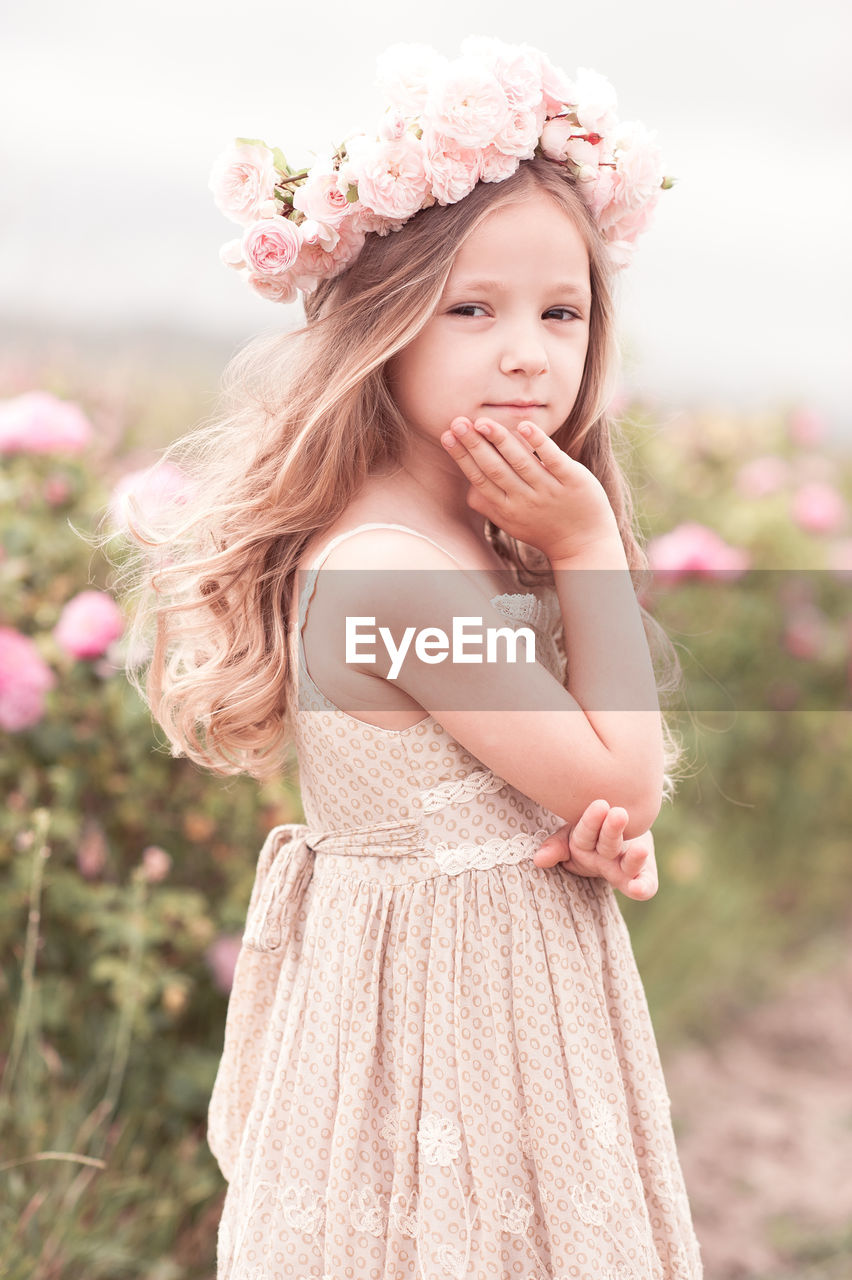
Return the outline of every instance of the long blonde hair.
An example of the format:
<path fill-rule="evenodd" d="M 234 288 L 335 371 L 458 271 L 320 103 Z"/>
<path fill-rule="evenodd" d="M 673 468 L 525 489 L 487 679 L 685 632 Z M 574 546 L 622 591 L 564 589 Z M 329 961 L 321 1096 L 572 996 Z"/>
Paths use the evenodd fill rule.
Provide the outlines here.
<path fill-rule="evenodd" d="M 257 337 L 231 360 L 224 372 L 216 414 L 165 449 L 156 466 L 175 463 L 188 475 L 194 496 L 168 527 L 137 519 L 130 533 L 143 550 L 124 561 L 116 587 L 130 602 L 127 676 L 163 728 L 176 755 L 185 755 L 221 775 L 245 773 L 262 780 L 281 771 L 293 729 L 288 622 L 298 563 L 310 538 L 334 524 L 374 472 L 401 464 L 410 432 L 391 395 L 384 368 L 424 327 L 437 306 L 459 247 L 491 211 L 543 190 L 574 220 L 588 248 L 592 294 L 588 351 L 576 403 L 552 439 L 599 478 L 616 517 L 635 587 L 649 565 L 635 530 L 631 491 L 614 452 L 607 411 L 618 366 L 609 260 L 598 227 L 565 168 L 539 158 L 522 162 L 514 176 L 499 183 L 480 183 L 459 203 L 422 210 L 397 233 L 368 236 L 359 257 L 341 276 L 323 282 L 305 301 L 306 324 L 293 332 Z M 541 551 L 516 541 L 488 520 L 485 533 L 497 553 L 516 568 L 522 584 L 554 580 L 550 565 Z M 675 651 L 660 625 L 641 609 L 661 693 L 678 687 L 682 672 Z M 667 799 L 674 791 L 672 771 L 683 751 L 663 714 Z"/>

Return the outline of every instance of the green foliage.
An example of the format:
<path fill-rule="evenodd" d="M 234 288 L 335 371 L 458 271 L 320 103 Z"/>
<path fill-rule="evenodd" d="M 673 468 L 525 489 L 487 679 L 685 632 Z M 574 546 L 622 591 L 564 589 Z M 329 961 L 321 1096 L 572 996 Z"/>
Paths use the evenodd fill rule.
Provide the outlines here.
<path fill-rule="evenodd" d="M 216 985 L 209 947 L 241 932 L 258 851 L 271 824 L 302 818 L 292 775 L 262 786 L 248 779 L 216 780 L 185 759 L 173 760 L 116 661 L 69 659 L 51 635 L 64 603 L 86 586 L 106 587 L 107 567 L 73 530 L 92 531 L 130 448 L 139 439 L 167 440 L 171 423 L 197 418 L 186 392 L 153 387 L 127 414 L 112 443 L 75 460 L 20 455 L 4 463 L 0 522 L 2 622 L 32 636 L 58 679 L 39 724 L 6 737 L 0 771 L 6 803 L 0 808 L 0 950 L 11 959 L 0 970 L 3 1071 L 0 1094 L 0 1273 L 12 1280 L 199 1279 L 210 1275 L 224 1184 L 205 1142 L 206 1110 L 222 1045 L 226 996 Z M 774 584 L 768 580 L 737 605 L 737 626 L 720 626 L 721 592 L 689 581 L 657 598 L 654 608 L 687 658 L 693 700 L 679 715 L 692 772 L 655 826 L 662 890 L 649 904 L 621 900 L 661 1040 L 715 1032 L 732 1010 L 761 995 L 820 936 L 839 930 L 847 904 L 849 746 L 848 678 L 837 666 L 845 631 L 843 580 L 826 578 L 825 641 L 818 655 L 789 666 Z M 735 472 L 750 456 L 776 452 L 799 474 L 813 455 L 790 441 L 784 414 L 754 420 L 686 416 L 663 430 L 636 406 L 625 422 L 626 466 L 637 488 L 641 521 L 650 537 L 687 520 L 703 522 L 766 568 L 825 569 L 827 536 L 805 533 L 789 519 L 787 491 L 754 500 L 737 495 Z M 800 711 L 712 703 L 707 690 L 730 681 L 758 648 L 760 692 L 779 685 Z M 154 847 L 172 859 L 167 875 L 153 875 L 144 852 Z M 834 459 L 836 482 L 850 493 L 849 459 Z"/>

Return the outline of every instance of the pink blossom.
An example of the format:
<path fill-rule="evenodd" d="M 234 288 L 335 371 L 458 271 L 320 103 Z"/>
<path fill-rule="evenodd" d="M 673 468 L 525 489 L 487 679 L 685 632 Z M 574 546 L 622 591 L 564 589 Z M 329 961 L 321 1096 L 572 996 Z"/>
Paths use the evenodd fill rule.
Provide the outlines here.
<path fill-rule="evenodd" d="M 358 155 L 359 175 L 357 184 L 359 204 L 382 217 L 406 220 L 421 208 L 428 188 L 425 166 L 425 153 L 420 141 L 408 132 L 398 139 L 380 139 L 363 148 Z"/>
<path fill-rule="evenodd" d="M 53 633 L 57 643 L 69 655 L 76 658 L 91 658 L 101 656 L 112 642 L 123 633 L 124 625 L 123 615 L 110 593 L 95 590 L 84 590 L 71 599 L 64 607 Z"/>
<path fill-rule="evenodd" d="M 42 658 L 34 642 L 30 638 L 10 627 L 0 625 L 0 728 L 8 732 L 14 732 L 31 727 L 39 721 L 44 713 L 44 700 L 46 693 L 56 686 L 56 676 Z"/>
<path fill-rule="evenodd" d="M 247 265 L 243 253 L 243 242 L 242 237 L 237 237 L 229 241 L 222 245 L 219 251 L 219 258 L 223 264 L 240 270 L 245 269 Z"/>
<path fill-rule="evenodd" d="M 472 57 L 462 57 L 451 63 L 444 74 L 433 82 L 424 112 L 425 120 L 434 132 L 452 138 L 462 147 L 481 148 L 487 146 L 507 123 L 509 105 L 504 91 L 496 77 Z"/>
<path fill-rule="evenodd" d="M 248 226 L 259 218 L 261 205 L 273 196 L 276 174 L 272 150 L 261 144 L 235 144 L 219 155 L 213 166 L 208 183 L 216 205 L 225 216 L 242 225 Z"/>
<path fill-rule="evenodd" d="M 714 531 L 696 522 L 687 522 L 679 525 L 669 533 L 650 540 L 646 549 L 650 568 L 665 574 L 665 582 L 675 582 L 687 575 L 727 578 L 740 576 L 748 566 L 750 559 L 748 553 L 728 544 Z"/>
<path fill-rule="evenodd" d="M 242 944 L 241 936 L 236 934 L 219 936 L 205 951 L 205 960 L 213 976 L 214 983 L 221 992 L 228 995 L 233 985 L 234 975 Z"/>
<path fill-rule="evenodd" d="M 517 156 L 508 155 L 498 149 L 495 145 L 491 144 L 480 153 L 480 180 L 487 182 L 501 181 L 511 176 L 519 168 L 520 161 Z"/>
<path fill-rule="evenodd" d="M 525 45 L 538 62 L 541 78 L 541 84 L 547 115 L 557 115 L 563 110 L 565 105 L 573 102 L 571 81 L 563 70 L 554 66 L 546 55 L 540 51 Z"/>
<path fill-rule="evenodd" d="M 258 273 L 248 272 L 245 276 L 246 283 L 257 293 L 266 300 L 281 303 L 289 303 L 296 300 L 298 291 L 295 281 L 291 273 L 273 276 L 264 276 Z"/>
<path fill-rule="evenodd" d="M 526 45 L 510 45 L 494 37 L 472 37 L 465 38 L 461 46 L 461 54 L 478 59 L 488 67 L 503 89 L 510 107 L 516 112 L 535 112 L 545 107 L 542 88 L 542 67 L 537 51 Z"/>
<path fill-rule="evenodd" d="M 567 145 L 571 137 L 578 132 L 577 126 L 570 121 L 568 117 L 563 115 L 546 121 L 542 129 L 540 140 L 542 149 L 546 157 L 555 161 L 564 161 L 567 156 Z"/>
<path fill-rule="evenodd" d="M 36 454 L 79 453 L 89 444 L 93 434 L 92 425 L 79 406 L 72 402 L 61 400 L 49 392 L 34 390 L 0 403 L 0 453 L 26 452 Z"/>
<path fill-rule="evenodd" d="M 347 216 L 350 210 L 350 204 L 344 191 L 340 189 L 338 173 L 334 171 L 325 171 L 315 166 L 310 172 L 305 182 L 295 190 L 293 200 L 294 207 L 304 213 L 307 218 L 331 227 L 336 227 L 343 218 Z"/>
<path fill-rule="evenodd" d="M 426 102 L 430 82 L 446 68 L 447 60 L 430 47 L 419 43 L 397 43 L 385 50 L 377 60 L 377 82 L 388 103 L 406 118 L 411 118 L 420 114 Z"/>
<path fill-rule="evenodd" d="M 127 528 L 129 519 L 138 520 L 137 507 L 143 517 L 155 524 L 161 519 L 185 504 L 195 491 L 194 484 L 182 469 L 170 462 L 162 462 L 150 467 L 131 471 L 120 478 L 113 489 L 109 505 L 113 521 L 119 528 Z"/>
<path fill-rule="evenodd" d="M 829 533 L 837 531 L 844 524 L 847 514 L 845 501 L 834 487 L 826 483 L 815 481 L 801 486 L 793 496 L 791 507 L 792 518 L 801 528 L 809 532 L 820 533 Z"/>
<path fill-rule="evenodd" d="M 148 883 L 159 883 L 167 877 L 172 865 L 171 856 L 159 846 L 148 846 L 143 851 L 141 861 L 142 872 L 145 879 Z"/>
<path fill-rule="evenodd" d="M 243 235 L 242 252 L 250 271 L 265 277 L 273 277 L 284 274 L 292 267 L 298 256 L 302 242 L 299 228 L 288 218 L 281 216 L 274 219 L 263 219 L 252 224 Z"/>
<path fill-rule="evenodd" d="M 426 172 L 432 193 L 439 204 L 444 205 L 458 202 L 472 191 L 480 177 L 480 151 L 461 147 L 452 140 L 430 131 L 425 131 L 422 139 Z"/>
<path fill-rule="evenodd" d="M 824 439 L 826 434 L 826 423 L 824 418 L 817 410 L 805 407 L 797 410 L 792 414 L 789 423 L 789 435 L 792 442 L 799 446 L 808 446 L 821 443 Z"/>
<path fill-rule="evenodd" d="M 56 507 L 63 505 L 70 497 L 72 493 L 72 487 L 67 478 L 58 474 L 47 477 L 43 489 L 43 494 L 46 502 L 50 505 Z"/>
<path fill-rule="evenodd" d="M 571 86 L 572 96 L 568 100 L 575 105 L 575 113 L 583 131 L 607 135 L 617 124 L 617 98 L 613 86 L 603 75 L 591 69 L 579 68 Z"/>
<path fill-rule="evenodd" d="M 304 242 L 291 276 L 294 287 L 310 293 L 321 279 L 336 277 L 355 259 L 364 243 L 365 233 L 354 226 L 352 217 L 340 222 L 337 230 L 338 238 L 332 249 L 325 249 L 318 237 L 314 242 Z"/>
<path fill-rule="evenodd" d="M 599 220 L 603 209 L 612 202 L 615 183 L 615 170 L 606 162 L 605 153 L 599 157 L 599 167 L 593 180 L 583 182 L 579 189 L 582 196 L 595 218 Z"/>
<path fill-rule="evenodd" d="M 512 108 L 507 116 L 506 125 L 494 136 L 493 143 L 503 153 L 522 159 L 532 159 L 538 140 L 540 130 L 538 118 L 533 110 L 521 110 Z"/>
<path fill-rule="evenodd" d="M 823 650 L 827 636 L 824 615 L 818 608 L 812 605 L 807 605 L 798 609 L 788 621 L 783 634 L 783 643 L 786 650 L 793 657 L 805 660 L 817 658 Z"/>
<path fill-rule="evenodd" d="M 765 455 L 753 459 L 742 466 L 736 474 L 735 481 L 740 492 L 751 498 L 763 497 L 776 492 L 787 483 L 790 475 L 790 469 L 787 462 L 775 455 Z"/>

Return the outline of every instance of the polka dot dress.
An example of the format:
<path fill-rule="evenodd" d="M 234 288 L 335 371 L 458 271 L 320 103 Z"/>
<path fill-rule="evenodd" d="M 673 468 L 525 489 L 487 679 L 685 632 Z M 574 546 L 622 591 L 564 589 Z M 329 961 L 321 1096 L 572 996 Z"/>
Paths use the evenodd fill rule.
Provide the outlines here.
<path fill-rule="evenodd" d="M 533 864 L 533 851 L 562 821 L 490 772 L 430 716 L 403 730 L 386 730 L 346 715 L 313 684 L 302 662 L 296 735 L 305 823 L 274 827 L 261 850 L 228 1009 L 223 1051 L 209 1108 L 208 1142 L 228 1183 L 218 1236 L 216 1280 L 701 1280 L 702 1265 L 676 1149 L 662 1068 L 626 925 L 608 883 Z M 536 627 L 538 657 L 562 680 L 566 668 L 559 610 L 553 587 L 493 598 L 508 619 Z M 299 609 L 298 645 L 317 570 L 337 539 L 326 546 L 308 576 Z"/>

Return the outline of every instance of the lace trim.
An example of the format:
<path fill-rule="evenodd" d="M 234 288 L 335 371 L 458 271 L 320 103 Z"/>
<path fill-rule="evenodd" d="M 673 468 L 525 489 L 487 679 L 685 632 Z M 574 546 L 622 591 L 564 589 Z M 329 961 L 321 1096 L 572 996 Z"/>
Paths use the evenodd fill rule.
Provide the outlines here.
<path fill-rule="evenodd" d="M 462 803 L 480 794 L 497 792 L 507 784 L 489 769 L 478 769 L 460 778 L 451 779 L 421 794 L 421 805 L 424 813 L 433 813 L 448 805 Z"/>
<path fill-rule="evenodd" d="M 537 848 L 551 833 L 542 828 L 531 834 L 523 832 L 508 838 L 496 837 L 478 844 L 453 844 L 442 842 L 434 846 L 433 855 L 442 872 L 449 875 L 455 875 L 467 870 L 486 870 L 498 865 L 515 864 L 532 856 Z"/>
<path fill-rule="evenodd" d="M 532 593 L 503 593 L 492 597 L 490 603 L 510 617 L 531 625 L 535 626 L 540 624 L 545 614 L 545 609 L 541 601 Z"/>
<path fill-rule="evenodd" d="M 455 1186 L 465 1222 L 455 1244 L 428 1245 L 433 1236 L 423 1220 L 416 1191 L 411 1195 L 382 1193 L 366 1182 L 346 1197 L 351 1225 L 358 1231 L 383 1239 L 390 1228 L 415 1241 L 418 1280 L 438 1273 L 460 1280 L 468 1274 L 474 1223 L 480 1213 L 499 1230 L 524 1238 L 534 1269 L 531 1280 L 545 1280 L 550 1275 L 529 1234 L 535 1210 L 528 1181 L 500 1187 L 491 1205 L 477 1205 L 473 1191 L 466 1197 L 459 1172 L 465 1164 L 461 1129 L 452 1117 L 429 1111 L 422 1113 L 416 1135 L 420 1163 L 449 1178 Z M 221 1253 L 228 1260 L 228 1280 L 267 1280 L 263 1266 L 247 1269 L 241 1256 L 251 1218 L 262 1206 L 272 1204 L 292 1230 L 317 1238 L 328 1225 L 324 1220 L 335 1203 L 328 1192 L 323 1197 L 307 1182 L 276 1184 L 263 1180 L 250 1185 L 229 1209 L 238 1231 L 234 1242 L 224 1215 L 220 1224 Z M 629 1256 L 624 1242 L 616 1237 L 609 1227 L 612 1205 L 608 1194 L 582 1181 L 567 1189 L 579 1221 L 601 1232 L 614 1249 L 614 1264 L 601 1273 L 601 1280 L 662 1280 L 663 1273 L 647 1219 L 641 1224 L 646 1237 Z M 676 1280 L 692 1280 L 701 1273 L 700 1250 L 694 1236 L 688 1246 L 673 1242 L 669 1247 L 669 1265 Z M 391 1150 L 402 1144 L 399 1108 L 393 1105 L 386 1113 L 379 1133 Z M 526 1117 L 521 1118 L 522 1147 L 526 1152 L 531 1140 Z M 595 1125 L 599 1137 L 610 1138 L 607 1119 Z M 539 1186 L 542 1201 L 553 1202 L 553 1190 Z M 652 1160 L 654 1174 L 666 1178 L 658 1161 Z M 610 1104 L 600 1095 L 600 1108 L 612 1112 Z M 563 1272 L 552 1280 L 570 1280 Z M 680 1205 L 688 1222 L 688 1207 Z"/>

